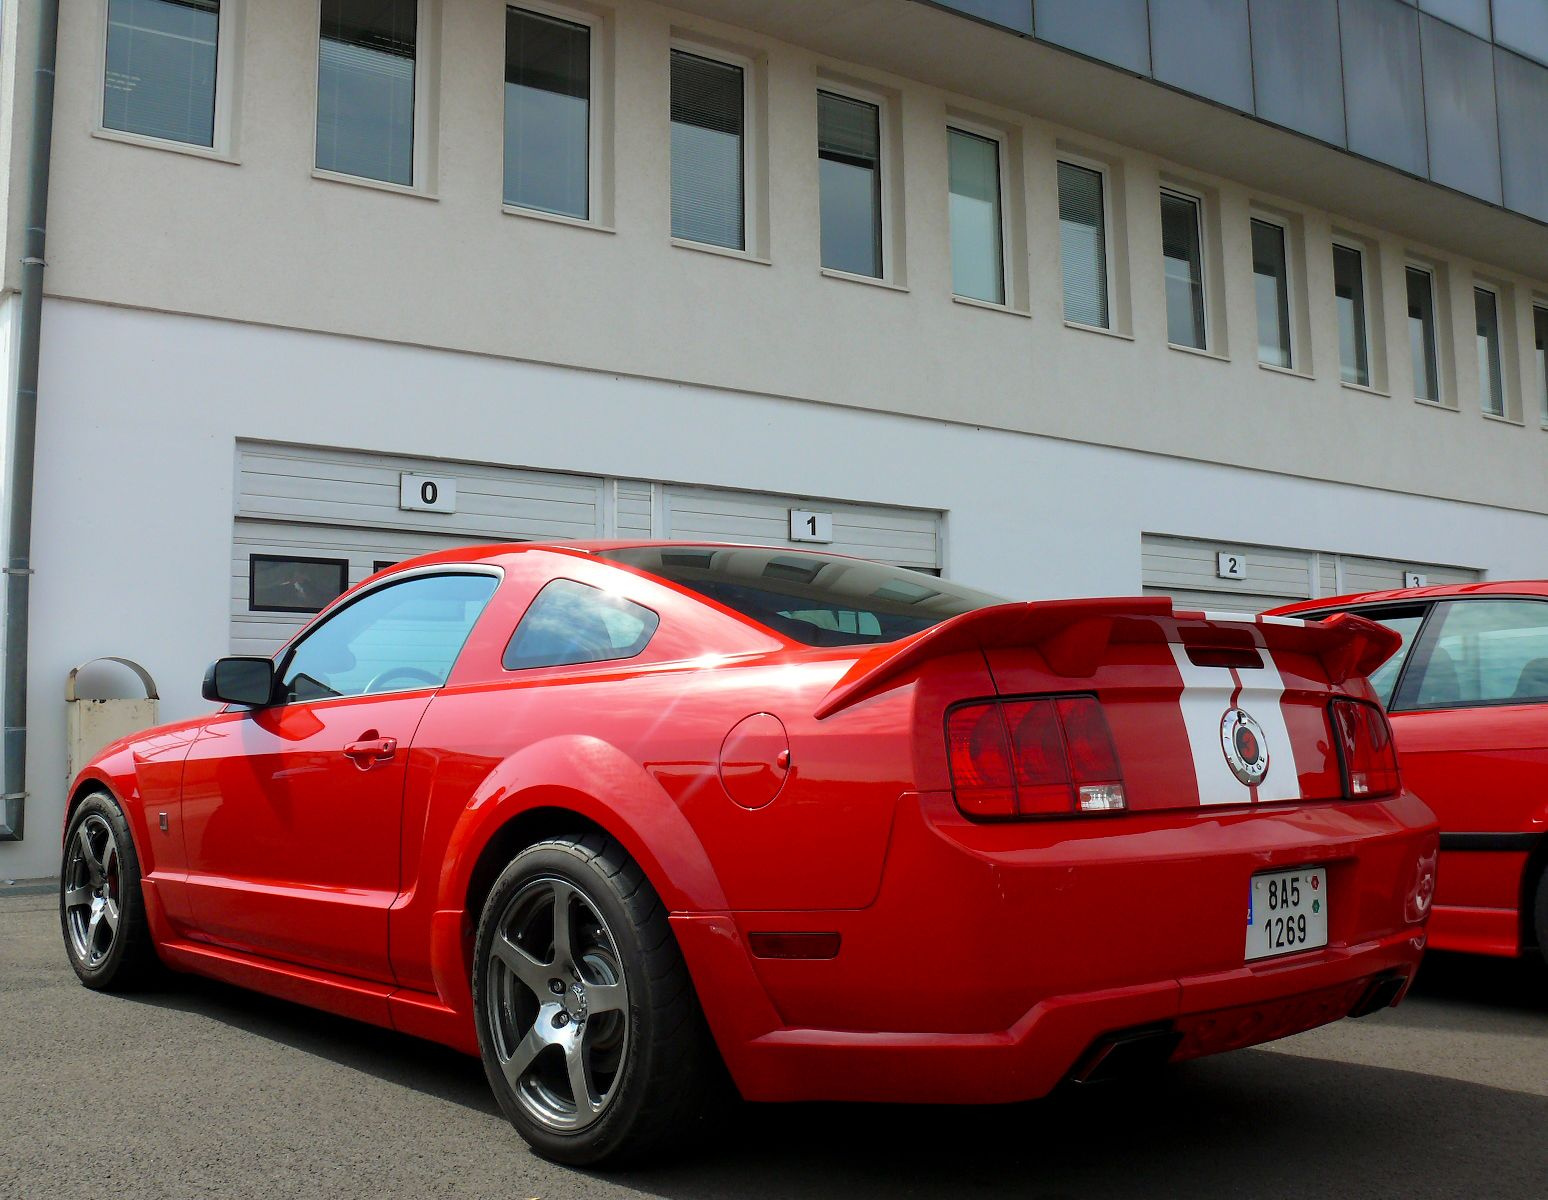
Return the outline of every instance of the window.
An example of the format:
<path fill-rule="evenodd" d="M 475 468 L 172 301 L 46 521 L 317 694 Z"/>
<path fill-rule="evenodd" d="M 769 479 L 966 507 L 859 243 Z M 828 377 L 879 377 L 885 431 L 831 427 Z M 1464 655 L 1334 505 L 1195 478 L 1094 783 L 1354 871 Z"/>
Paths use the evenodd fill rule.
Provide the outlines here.
<path fill-rule="evenodd" d="M 1474 293 L 1480 394 L 1484 413 L 1497 416 L 1505 415 L 1497 294 L 1489 289 L 1475 286 Z"/>
<path fill-rule="evenodd" d="M 701 594 L 788 638 L 807 645 L 832 646 L 889 642 L 913 634 L 954 616 L 1004 601 L 922 573 L 859 560 L 799 551 L 673 545 L 605 551 L 599 557 L 623 563 Z"/>
<path fill-rule="evenodd" d="M 746 73 L 740 66 L 675 49 L 671 53 L 671 135 L 672 237 L 741 251 L 746 246 L 745 197 Z"/>
<path fill-rule="evenodd" d="M 1204 350 L 1207 345 L 1205 300 L 1202 253 L 1201 202 L 1196 198 L 1165 190 L 1161 194 L 1161 210 L 1168 337 L 1170 344 Z"/>
<path fill-rule="evenodd" d="M 340 559 L 254 554 L 249 557 L 249 610 L 255 612 L 318 613 L 347 589 L 348 559 Z"/>
<path fill-rule="evenodd" d="M 878 278 L 883 275 L 880 107 L 874 104 L 824 91 L 818 94 L 818 113 L 821 255 L 823 268 Z"/>
<path fill-rule="evenodd" d="M 591 217 L 591 76 L 592 32 L 589 26 L 515 8 L 506 9 L 504 190 L 504 204 L 585 220 Z"/>
<path fill-rule="evenodd" d="M 1258 320 L 1259 362 L 1287 369 L 1292 366 L 1291 326 L 1285 229 L 1279 224 L 1259 219 L 1251 219 L 1251 231 Z"/>
<path fill-rule="evenodd" d="M 948 128 L 949 174 L 949 211 L 954 294 L 995 304 L 1005 304 L 1005 280 L 1000 165 L 1000 144 L 996 139 L 954 128 Z"/>
<path fill-rule="evenodd" d="M 477 619 L 499 581 L 487 574 L 446 574 L 411 578 L 364 593 L 307 633 L 285 659 L 280 670 L 282 702 L 290 703 L 442 686 Z"/>
<path fill-rule="evenodd" d="M 109 0 L 102 114 L 102 127 L 154 138 L 213 148 L 215 144 L 217 65 L 220 16 L 220 0 Z"/>
<path fill-rule="evenodd" d="M 1439 379 L 1434 278 L 1430 271 L 1409 265 L 1406 270 L 1407 306 L 1414 390 L 1417 399 L 1437 403 L 1441 401 Z"/>
<path fill-rule="evenodd" d="M 1339 334 L 1341 377 L 1344 382 L 1369 387 L 1371 381 L 1367 327 L 1367 312 L 1363 273 L 1363 253 L 1359 249 L 1335 243 L 1333 248 L 1335 295 Z"/>
<path fill-rule="evenodd" d="M 1544 425 L 1548 427 L 1548 308 L 1534 305 L 1533 310 L 1534 341 L 1535 347 L 1534 353 L 1539 391 L 1541 419 Z"/>
<path fill-rule="evenodd" d="M 417 49 L 419 0 L 322 0 L 318 79 L 316 168 L 406 186 L 414 185 Z"/>
<path fill-rule="evenodd" d="M 503 666 L 508 670 L 625 660 L 642 653 L 660 623 L 657 613 L 603 590 L 566 579 L 556 579 L 543 587 L 520 620 L 503 655 Z"/>
<path fill-rule="evenodd" d="M 1442 708 L 1473 705 L 1548 701 L 1548 604 L 1535 600 L 1503 599 L 1450 602 L 1440 614 L 1440 627 L 1416 680 L 1405 679 L 1400 708 Z"/>
<path fill-rule="evenodd" d="M 1108 263 L 1106 237 L 1105 182 L 1102 171 L 1060 160 L 1058 168 L 1061 255 L 1064 297 L 1064 316 L 1067 321 L 1100 328 L 1110 327 Z"/>

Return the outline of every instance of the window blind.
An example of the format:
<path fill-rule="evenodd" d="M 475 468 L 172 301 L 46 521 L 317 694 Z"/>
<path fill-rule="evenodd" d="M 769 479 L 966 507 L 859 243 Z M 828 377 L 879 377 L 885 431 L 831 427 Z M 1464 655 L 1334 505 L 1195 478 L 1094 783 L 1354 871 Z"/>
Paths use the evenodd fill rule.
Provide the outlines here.
<path fill-rule="evenodd" d="M 674 49 L 671 56 L 671 133 L 672 229 L 673 237 L 735 249 L 745 249 L 744 156 L 745 95 L 744 72 L 740 67 Z"/>
<path fill-rule="evenodd" d="M 509 7 L 506 27 L 504 200 L 508 204 L 584 219 L 590 217 L 590 30 L 586 26 Z"/>
<path fill-rule="evenodd" d="M 109 0 L 102 119 L 104 127 L 196 145 L 213 146 L 219 10 L 219 0 Z"/>
<path fill-rule="evenodd" d="M 403 185 L 412 185 L 418 0 L 322 0 L 316 167 Z"/>
<path fill-rule="evenodd" d="M 876 105 L 825 92 L 819 92 L 818 125 L 822 261 L 823 267 L 876 278 L 883 274 L 881 209 L 880 110 Z"/>
<path fill-rule="evenodd" d="M 1065 320 L 1103 328 L 1110 325 L 1109 309 L 1103 177 L 1099 171 L 1060 161 L 1058 167 L 1061 255 L 1063 278 Z"/>

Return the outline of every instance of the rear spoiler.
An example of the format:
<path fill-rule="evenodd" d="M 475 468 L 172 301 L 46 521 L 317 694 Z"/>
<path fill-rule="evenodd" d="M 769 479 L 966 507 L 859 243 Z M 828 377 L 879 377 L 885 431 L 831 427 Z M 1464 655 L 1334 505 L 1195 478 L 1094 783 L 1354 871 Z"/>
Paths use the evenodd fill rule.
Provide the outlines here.
<path fill-rule="evenodd" d="M 1367 675 L 1398 650 L 1402 638 L 1389 628 L 1352 614 L 1339 613 L 1318 621 L 1175 610 L 1170 597 L 1163 597 L 1095 598 L 1006 604 L 975 610 L 937 624 L 907 639 L 874 648 L 856 661 L 820 703 L 814 716 L 822 720 L 874 694 L 926 660 L 964 651 L 1015 648 L 1035 648 L 1053 672 L 1069 678 L 1090 678 L 1102 664 L 1118 624 L 1150 624 L 1162 620 L 1175 620 L 1189 643 L 1207 639 L 1213 629 L 1232 645 L 1251 644 L 1272 652 L 1277 649 L 1318 658 L 1332 684 Z"/>

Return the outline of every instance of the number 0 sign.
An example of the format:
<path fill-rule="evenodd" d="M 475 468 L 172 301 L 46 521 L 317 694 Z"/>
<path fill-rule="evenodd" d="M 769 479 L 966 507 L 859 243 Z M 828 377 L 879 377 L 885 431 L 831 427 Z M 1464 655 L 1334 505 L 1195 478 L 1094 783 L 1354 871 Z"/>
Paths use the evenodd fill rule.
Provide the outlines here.
<path fill-rule="evenodd" d="M 400 508 L 406 510 L 452 513 L 456 511 L 457 482 L 454 477 L 446 477 L 400 473 Z"/>

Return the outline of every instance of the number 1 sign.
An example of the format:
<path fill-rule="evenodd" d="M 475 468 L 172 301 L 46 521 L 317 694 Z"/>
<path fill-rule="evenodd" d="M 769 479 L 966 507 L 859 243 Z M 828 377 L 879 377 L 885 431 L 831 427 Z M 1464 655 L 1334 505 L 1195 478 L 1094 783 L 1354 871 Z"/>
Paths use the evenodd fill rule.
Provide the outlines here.
<path fill-rule="evenodd" d="M 831 513 L 796 510 L 790 510 L 790 540 L 801 542 L 831 543 L 833 539 L 833 518 Z"/>

